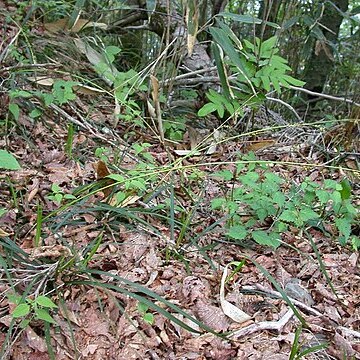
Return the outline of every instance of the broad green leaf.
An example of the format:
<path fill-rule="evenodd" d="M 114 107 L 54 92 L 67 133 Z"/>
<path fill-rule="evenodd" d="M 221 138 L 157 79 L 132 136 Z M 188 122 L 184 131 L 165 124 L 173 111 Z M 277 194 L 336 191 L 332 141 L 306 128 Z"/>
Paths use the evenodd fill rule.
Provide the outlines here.
<path fill-rule="evenodd" d="M 352 246 L 355 251 L 359 251 L 360 249 L 360 237 L 355 236 L 351 238 L 351 242 Z"/>
<path fill-rule="evenodd" d="M 246 47 L 253 51 L 253 52 L 255 51 L 255 47 L 254 44 L 246 39 L 243 40 L 243 41 Z"/>
<path fill-rule="evenodd" d="M 151 325 L 155 324 L 154 323 L 154 315 L 151 313 L 146 313 L 145 315 L 144 313 L 143 320 L 146 322 Z"/>
<path fill-rule="evenodd" d="M 229 18 L 235 21 L 243 23 L 252 24 L 262 24 L 263 20 L 257 18 L 249 15 L 241 15 L 233 13 L 226 12 L 222 12 L 217 15 L 222 17 Z"/>
<path fill-rule="evenodd" d="M 57 193 L 61 193 L 62 191 L 62 190 L 58 184 L 57 183 L 53 183 L 51 187 L 52 192 Z"/>
<path fill-rule="evenodd" d="M 45 296 L 41 295 L 37 297 L 36 296 L 35 303 L 43 307 L 50 308 L 57 308 L 58 306 L 49 298 Z"/>
<path fill-rule="evenodd" d="M 52 324 L 57 324 L 56 322 L 51 316 L 46 309 L 38 308 L 35 309 L 35 314 L 37 319 L 45 321 Z"/>
<path fill-rule="evenodd" d="M 235 114 L 235 110 L 233 106 L 229 101 L 225 101 L 224 104 L 224 105 L 226 109 L 231 115 Z"/>
<path fill-rule="evenodd" d="M 223 60 L 223 56 L 221 47 L 217 44 L 216 43 L 212 43 L 212 48 L 217 69 L 222 87 L 224 94 L 228 99 L 233 98 L 230 88 L 230 85 L 228 81 L 228 77 L 226 73 L 226 68 Z"/>
<path fill-rule="evenodd" d="M 210 89 L 208 93 L 206 95 L 208 99 L 212 102 L 217 105 L 221 105 L 223 103 L 224 99 L 224 97 L 222 95 L 215 91 L 211 89 Z"/>
<path fill-rule="evenodd" d="M 282 28 L 284 30 L 286 30 L 290 28 L 298 22 L 300 18 L 299 16 L 294 16 L 290 18 L 290 19 L 283 23 Z"/>
<path fill-rule="evenodd" d="M 137 306 L 137 308 L 139 312 L 144 314 L 145 313 L 148 311 L 149 307 L 148 305 L 143 303 L 139 302 Z"/>
<path fill-rule="evenodd" d="M 253 171 L 251 171 L 247 173 L 247 174 L 239 176 L 239 180 L 245 185 L 252 187 L 256 183 L 259 178 L 259 174 Z"/>
<path fill-rule="evenodd" d="M 330 195 L 331 200 L 334 202 L 334 205 L 340 204 L 342 201 L 341 193 L 338 191 L 333 191 Z"/>
<path fill-rule="evenodd" d="M 346 240 L 350 237 L 351 231 L 351 220 L 347 218 L 336 218 L 335 221 L 335 223 L 339 231 L 346 239 Z"/>
<path fill-rule="evenodd" d="M 259 230 L 257 231 L 253 231 L 252 234 L 253 239 L 259 244 L 262 245 L 271 246 L 275 248 L 279 246 L 280 244 L 279 239 L 279 235 L 275 233 L 271 233 L 269 234 L 264 231 Z"/>
<path fill-rule="evenodd" d="M 271 52 L 275 46 L 277 41 L 277 36 L 272 36 L 274 37 L 271 37 L 265 41 L 261 43 L 260 52 L 260 57 L 265 57 L 267 53 L 271 53 Z"/>
<path fill-rule="evenodd" d="M 14 156 L 5 150 L 0 150 L 0 168 L 10 170 L 17 170 L 21 168 L 18 162 Z"/>
<path fill-rule="evenodd" d="M 274 173 L 269 172 L 265 174 L 265 178 L 277 184 L 282 184 L 284 183 L 284 179 L 279 176 L 278 175 Z"/>
<path fill-rule="evenodd" d="M 239 225 L 236 225 L 231 227 L 230 226 L 229 230 L 226 235 L 233 239 L 237 240 L 241 240 L 245 239 L 248 234 L 248 230 L 243 226 Z"/>
<path fill-rule="evenodd" d="M 281 192 L 279 191 L 274 193 L 273 198 L 274 203 L 276 203 L 280 208 L 284 205 L 286 200 L 285 195 Z"/>
<path fill-rule="evenodd" d="M 15 103 L 10 103 L 9 106 L 9 110 L 13 116 L 15 120 L 18 120 L 19 118 L 20 113 L 20 109 L 18 105 Z"/>
<path fill-rule="evenodd" d="M 276 91 L 279 95 L 281 94 L 281 90 L 280 86 L 279 79 L 275 77 L 270 77 L 272 83 Z"/>
<path fill-rule="evenodd" d="M 220 118 L 222 118 L 224 115 L 225 111 L 223 106 L 221 105 L 217 105 L 217 112 Z"/>
<path fill-rule="evenodd" d="M 316 213 L 316 212 L 309 208 L 302 208 L 299 212 L 299 216 L 302 221 L 306 222 L 306 221 L 319 218 L 319 214 Z"/>
<path fill-rule="evenodd" d="M 12 98 L 22 97 L 25 98 L 29 98 L 33 96 L 33 94 L 29 92 L 22 90 L 14 90 L 16 91 L 11 91 L 9 95 L 11 99 Z"/>
<path fill-rule="evenodd" d="M 27 303 L 22 303 L 15 307 L 15 308 L 11 314 L 13 318 L 25 317 L 26 316 L 30 313 L 30 305 L 26 304 Z"/>
<path fill-rule="evenodd" d="M 127 188 L 135 189 L 140 190 L 146 190 L 146 186 L 144 182 L 144 181 L 133 179 L 135 180 L 132 180 L 128 183 Z"/>
<path fill-rule="evenodd" d="M 283 79 L 291 85 L 297 86 L 301 87 L 305 85 L 305 82 L 300 80 L 296 79 L 293 77 L 289 75 L 283 75 Z"/>
<path fill-rule="evenodd" d="M 114 180 L 119 183 L 121 183 L 125 182 L 125 178 L 121 175 L 117 174 L 110 174 L 105 177 L 113 180 Z"/>
<path fill-rule="evenodd" d="M 226 18 L 230 18 L 235 21 L 242 22 L 240 23 L 255 24 L 262 24 L 263 20 L 257 18 L 250 15 L 241 15 L 233 13 L 226 12 L 222 12 L 217 15 L 217 16 L 221 16 Z M 269 26 L 278 29 L 281 27 L 277 24 L 272 22 L 267 22 L 266 20 L 265 24 Z"/>
<path fill-rule="evenodd" d="M 351 194 L 351 187 L 350 183 L 347 179 L 343 179 L 341 182 L 342 189 L 340 191 L 341 196 L 342 200 L 346 200 L 350 198 Z"/>
<path fill-rule="evenodd" d="M 261 80 L 263 84 L 264 89 L 269 92 L 271 90 L 270 81 L 269 77 L 267 76 L 261 76 Z"/>
<path fill-rule="evenodd" d="M 242 46 L 241 42 L 229 26 L 220 21 L 218 21 L 220 27 L 227 33 L 230 38 L 236 45 L 238 49 L 238 50 L 242 50 L 243 47 Z"/>
<path fill-rule="evenodd" d="M 9 302 L 15 304 L 19 304 L 21 300 L 21 296 L 13 293 L 7 293 L 6 295 L 8 299 Z"/>
<path fill-rule="evenodd" d="M 284 221 L 287 222 L 293 223 L 296 219 L 296 213 L 294 211 L 290 210 L 284 210 L 280 216 L 279 219 Z"/>
<path fill-rule="evenodd" d="M 318 198 L 321 204 L 325 204 L 329 201 L 330 197 L 330 195 L 328 191 L 319 189 L 321 190 L 319 190 L 316 191 L 316 195 Z"/>
<path fill-rule="evenodd" d="M 231 170 L 224 169 L 226 170 L 221 170 L 216 172 L 212 174 L 212 176 L 217 177 L 219 177 L 226 181 L 232 180 L 234 176 L 233 172 L 229 171 Z"/>
<path fill-rule="evenodd" d="M 199 110 L 197 114 L 198 116 L 203 117 L 217 110 L 217 105 L 213 103 L 207 103 L 201 108 Z"/>
<path fill-rule="evenodd" d="M 246 74 L 246 70 L 243 65 L 244 64 L 240 61 L 240 57 L 239 54 L 235 49 L 228 36 L 224 30 L 217 28 L 211 27 L 209 30 L 213 38 L 222 48 L 229 57 L 233 64 L 241 71 L 244 76 L 248 76 Z M 255 89 L 252 89 L 254 94 L 256 94 L 256 93 Z M 249 81 L 249 85 L 251 86 L 251 84 Z"/>
<path fill-rule="evenodd" d="M 220 209 L 221 209 L 226 202 L 226 199 L 222 198 L 216 198 L 212 200 L 211 201 L 211 209 L 215 210 Z"/>

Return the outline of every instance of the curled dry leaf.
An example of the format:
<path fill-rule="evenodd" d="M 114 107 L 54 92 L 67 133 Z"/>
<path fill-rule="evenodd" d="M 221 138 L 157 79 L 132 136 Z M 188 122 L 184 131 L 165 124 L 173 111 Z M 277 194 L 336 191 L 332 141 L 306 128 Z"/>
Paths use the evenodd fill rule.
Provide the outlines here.
<path fill-rule="evenodd" d="M 225 299 L 225 290 L 224 288 L 225 282 L 227 275 L 227 270 L 229 265 L 226 265 L 222 276 L 220 288 L 220 301 L 222 309 L 225 315 L 226 315 L 236 322 L 241 323 L 245 322 L 251 319 L 251 316 L 250 316 L 246 313 L 232 304 L 226 300 Z"/>

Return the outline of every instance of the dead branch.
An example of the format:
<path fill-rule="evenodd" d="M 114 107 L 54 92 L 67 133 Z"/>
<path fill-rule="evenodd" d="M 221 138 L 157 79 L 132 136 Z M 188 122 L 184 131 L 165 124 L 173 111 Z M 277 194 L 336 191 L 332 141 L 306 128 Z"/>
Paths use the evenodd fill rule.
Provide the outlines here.
<path fill-rule="evenodd" d="M 229 337 L 233 339 L 237 339 L 244 336 L 249 335 L 256 332 L 266 330 L 274 330 L 278 332 L 281 332 L 283 328 L 290 320 L 293 316 L 294 315 L 293 311 L 290 309 L 277 321 L 268 321 L 256 323 L 243 328 L 232 333 Z"/>

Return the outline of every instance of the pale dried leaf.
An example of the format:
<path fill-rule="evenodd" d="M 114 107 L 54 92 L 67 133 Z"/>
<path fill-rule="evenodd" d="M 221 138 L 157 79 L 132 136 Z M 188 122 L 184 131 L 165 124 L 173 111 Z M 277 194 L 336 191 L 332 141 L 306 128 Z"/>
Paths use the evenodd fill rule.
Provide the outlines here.
<path fill-rule="evenodd" d="M 227 270 L 229 265 L 226 265 L 222 276 L 220 288 L 220 301 L 224 314 L 231 318 L 234 322 L 242 323 L 247 321 L 252 318 L 251 317 L 243 311 L 232 304 L 226 300 L 225 299 L 225 289 L 224 289 L 226 277 L 227 277 Z"/>

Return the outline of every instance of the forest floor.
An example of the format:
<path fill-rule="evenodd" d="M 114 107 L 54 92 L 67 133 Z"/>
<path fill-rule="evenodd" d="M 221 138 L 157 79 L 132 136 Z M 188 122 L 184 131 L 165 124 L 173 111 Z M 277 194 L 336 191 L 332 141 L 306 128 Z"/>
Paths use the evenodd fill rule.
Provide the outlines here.
<path fill-rule="evenodd" d="M 31 30 L 32 37 L 18 53 L 15 45 L 11 62 L 1 69 L 0 128 L 0 148 L 14 155 L 22 167 L 18 171 L 0 171 L 0 358 L 5 360 L 140 359 L 253 359 L 360 359 L 360 287 L 359 254 L 354 243 L 340 244 L 339 227 L 350 236 L 359 238 L 359 224 L 339 221 L 337 227 L 332 223 L 333 215 L 327 215 L 331 205 L 324 206 L 323 223 L 306 223 L 320 204 L 305 205 L 298 227 L 289 217 L 282 223 L 281 246 L 265 246 L 280 239 L 269 238 L 250 239 L 252 228 L 243 229 L 242 223 L 252 224 L 258 235 L 274 230 L 280 220 L 273 214 L 261 220 L 261 205 L 255 212 L 243 203 L 232 218 L 226 210 L 214 207 L 214 200 L 224 198 L 229 211 L 234 204 L 231 200 L 247 182 L 248 190 L 241 195 L 256 209 L 257 198 L 252 197 L 251 187 L 267 179 L 274 186 L 281 177 L 281 190 L 277 190 L 276 201 L 280 202 L 292 187 L 299 191 L 285 198 L 288 203 L 301 204 L 302 184 L 343 183 L 352 185 L 337 188 L 358 212 L 360 203 L 359 170 L 356 157 L 334 151 L 341 128 L 334 127 L 333 132 L 321 125 L 273 123 L 264 118 L 269 131 L 259 131 L 243 136 L 223 127 L 209 143 L 202 142 L 205 135 L 189 127 L 179 147 L 159 141 L 156 126 L 140 128 L 132 123 L 114 122 L 115 104 L 110 92 L 94 93 L 94 89 L 80 87 L 75 99 L 45 106 L 37 90 L 49 94 L 52 85 L 46 80 L 61 80 L 65 95 L 72 95 L 72 86 L 66 74 L 86 74 L 99 80 L 91 64 L 87 63 L 83 54 L 68 54 L 63 33 L 48 36 L 40 26 Z M 22 67 L 21 50 L 25 52 L 31 39 L 31 51 L 40 54 L 56 54 L 56 62 L 38 67 Z M 11 38 L 15 41 L 21 32 L 12 22 L 1 30 L 5 54 Z M 30 97 L 25 93 L 9 98 L 9 92 L 20 89 L 33 92 Z M 231 237 L 226 236 L 227 228 L 236 219 L 237 225 Z M 40 70 L 48 76 L 39 80 L 28 74 Z M 257 194 L 260 205 L 272 194 Z M 200 144 L 206 149 L 197 153 L 190 150 Z M 7 5 L 8 14 L 15 13 L 16 7 Z M 193 125 L 201 121 L 194 116 L 188 120 Z M 234 178 L 242 175 L 243 183 Z"/>
<path fill-rule="evenodd" d="M 69 206 L 61 207 L 65 194 L 70 194 L 79 186 L 95 184 L 108 170 L 95 154 L 99 147 L 106 147 L 109 165 L 117 156 L 119 166 L 124 169 L 136 168 L 136 161 L 97 137 L 92 131 L 79 130 L 74 133 L 71 158 L 65 150 L 69 124 L 52 113 L 48 115 L 46 121 L 34 121 L 21 113 L 17 131 L 12 131 L 0 144 L 7 147 L 21 161 L 21 170 L 2 173 L 0 206 L 9 210 L 1 219 L 1 229 L 25 254 L 25 264 L 16 258 L 9 260 L 9 251 L 0 250 L 13 280 L 7 281 L 3 270 L 1 288 L 0 345 L 8 341 L 4 359 L 51 359 L 48 343 L 56 359 L 286 359 L 297 343 L 297 355 L 317 345 L 327 343 L 325 348 L 303 357 L 307 359 L 346 359 L 360 358 L 360 294 L 359 253 L 346 246 L 340 246 L 335 236 L 328 238 L 321 229 L 309 228 L 310 239 L 295 228 L 282 234 L 282 240 L 286 245 L 276 249 L 251 242 L 234 242 L 224 237 L 224 221 L 219 221 L 219 214 L 212 210 L 210 201 L 230 185 L 214 180 L 213 171 L 235 168 L 231 162 L 235 153 L 248 151 L 239 140 L 223 144 L 211 155 L 201 155 L 187 158 L 186 165 L 200 164 L 201 177 L 194 180 L 189 179 L 190 172 L 173 170 L 171 174 L 176 207 L 173 216 L 183 224 L 190 219 L 188 226 L 178 228 L 167 216 L 159 217 L 142 201 L 145 197 L 136 197 L 118 207 L 111 205 L 111 196 L 100 189 Z M 342 178 L 342 172 L 315 166 L 307 168 L 301 165 L 306 154 L 296 151 L 296 143 L 285 148 L 278 142 L 268 147 L 264 139 L 257 141 L 256 159 L 272 163 L 271 170 L 290 183 L 300 183 L 308 176 L 314 181 Z M 45 292 L 59 307 L 51 313 L 56 323 L 45 331 L 43 322 L 33 319 L 24 330 L 13 324 L 10 312 L 16 306 L 4 295 L 11 290 L 11 283 L 19 293 L 35 278 L 34 268 L 43 273 L 32 286 Z M 141 308 L 137 299 L 118 289 L 132 290 L 120 278 L 142 285 L 185 311 L 222 336 L 204 330 L 158 301 L 154 302 L 200 333 L 191 333 L 150 308 Z M 225 285 L 225 298 L 251 317 L 240 325 L 225 315 L 220 299 L 222 277 L 227 265 L 245 260 L 244 266 Z M 155 160 L 158 170 L 165 168 L 171 149 L 165 150 L 155 139 L 147 151 Z M 269 273 L 290 298 L 296 300 L 295 307 L 304 321 L 304 327 L 274 286 Z M 170 199 L 169 187 L 157 192 L 152 199 L 158 205 Z M 41 235 L 38 244 L 34 246 L 39 218 L 39 203 L 42 211 Z M 94 111 L 92 121 L 105 126 L 107 116 Z M 354 201 L 359 206 L 359 190 L 353 190 Z M 141 289 L 132 288 L 135 294 L 149 298 Z M 82 267 L 99 272 L 90 276 Z M 63 196 L 59 203 L 53 196 L 56 192 Z M 310 163 L 322 163 L 320 158 Z M 166 176 L 160 181 L 166 185 Z M 9 327 L 13 332 L 8 339 Z M 180 238 L 182 228 L 186 233 Z M 58 183 L 59 189 L 51 188 Z"/>

